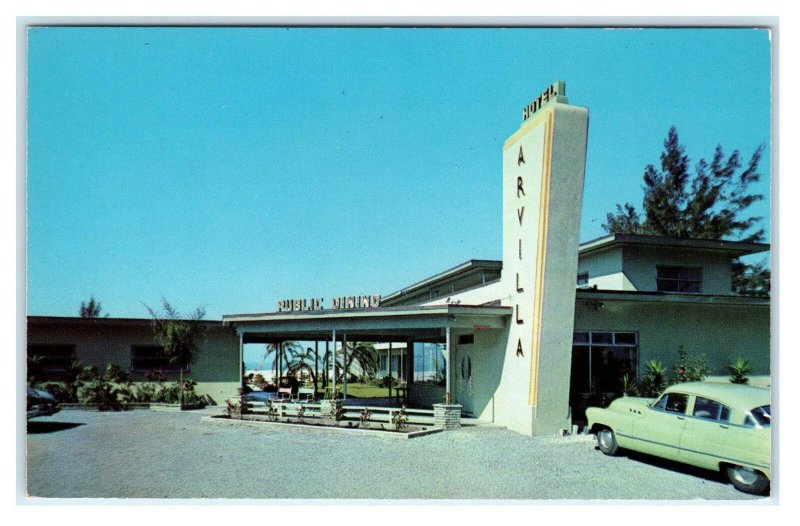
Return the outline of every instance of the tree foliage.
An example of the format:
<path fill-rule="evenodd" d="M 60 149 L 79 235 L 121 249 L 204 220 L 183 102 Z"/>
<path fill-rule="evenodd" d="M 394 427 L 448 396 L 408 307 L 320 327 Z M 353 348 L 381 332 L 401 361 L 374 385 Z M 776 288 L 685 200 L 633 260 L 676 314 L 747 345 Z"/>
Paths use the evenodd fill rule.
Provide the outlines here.
<path fill-rule="evenodd" d="M 297 341 L 283 341 L 285 342 L 266 344 L 262 362 L 260 368 L 273 354 L 273 366 L 275 373 L 275 379 L 277 384 L 279 384 L 285 370 L 288 370 L 294 362 L 297 354 L 302 352 L 302 347 Z"/>
<path fill-rule="evenodd" d="M 181 403 L 183 406 L 184 372 L 195 359 L 199 346 L 199 340 L 205 334 L 199 322 L 206 315 L 205 307 L 200 306 L 187 315 L 183 315 L 164 298 L 161 299 L 162 308 L 158 311 L 145 304 L 146 308 L 153 319 L 153 328 L 155 335 L 159 342 L 163 346 L 165 355 L 170 359 L 171 363 L 178 365 L 180 371 Z"/>
<path fill-rule="evenodd" d="M 377 372 L 379 364 L 379 357 L 378 352 L 372 343 L 364 342 L 347 342 L 347 361 L 340 370 L 352 375 L 354 366 L 358 365 L 362 374 L 368 376 L 373 375 Z"/>
<path fill-rule="evenodd" d="M 760 180 L 758 166 L 764 152 L 764 145 L 759 146 L 744 166 L 738 149 L 727 157 L 719 144 L 710 162 L 702 159 L 694 166 L 694 174 L 690 173 L 690 160 L 680 142 L 677 130 L 673 127 L 669 130 L 660 159 L 660 168 L 649 164 L 644 171 L 642 214 L 631 204 L 617 205 L 616 213 L 609 213 L 602 228 L 609 233 L 655 235 L 675 237 L 717 240 L 724 239 L 758 242 L 764 241 L 764 229 L 758 227 L 762 217 L 747 215 L 750 206 L 763 199 L 763 195 L 751 192 L 750 186 Z M 762 265 L 748 265 L 736 260 L 734 264 L 732 289 L 739 294 L 769 296 L 769 271 Z"/>
<path fill-rule="evenodd" d="M 92 294 L 88 302 L 81 302 L 79 313 L 81 318 L 99 318 L 101 311 L 101 303 L 96 301 Z"/>

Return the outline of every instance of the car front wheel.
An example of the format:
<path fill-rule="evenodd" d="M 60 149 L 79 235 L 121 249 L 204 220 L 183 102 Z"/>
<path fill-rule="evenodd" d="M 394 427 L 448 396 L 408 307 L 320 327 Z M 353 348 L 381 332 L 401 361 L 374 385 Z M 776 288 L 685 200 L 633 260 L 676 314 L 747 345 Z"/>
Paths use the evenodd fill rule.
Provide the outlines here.
<path fill-rule="evenodd" d="M 741 466 L 729 466 L 727 469 L 727 476 L 736 489 L 743 492 L 753 494 L 763 494 L 768 491 L 770 484 L 769 479 L 764 475 L 752 469 Z"/>
<path fill-rule="evenodd" d="M 600 450 L 605 454 L 611 456 L 616 455 L 619 449 L 615 434 L 610 428 L 602 428 L 597 433 L 597 439 Z"/>

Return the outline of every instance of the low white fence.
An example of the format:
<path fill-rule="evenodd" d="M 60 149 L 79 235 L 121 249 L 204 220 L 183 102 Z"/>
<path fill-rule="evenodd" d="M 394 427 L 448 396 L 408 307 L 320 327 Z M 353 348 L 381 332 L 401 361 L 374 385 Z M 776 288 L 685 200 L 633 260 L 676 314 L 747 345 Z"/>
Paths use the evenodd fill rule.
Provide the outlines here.
<path fill-rule="evenodd" d="M 393 407 L 347 406 L 342 405 L 339 421 L 359 421 L 364 420 L 370 422 L 393 424 L 402 411 L 406 417 L 405 421 L 407 425 L 426 426 L 434 425 L 434 410 Z M 273 416 L 277 418 L 287 417 L 302 418 L 318 418 L 331 415 L 322 409 L 322 403 L 278 401 L 272 401 L 271 405 L 265 402 L 257 402 L 247 401 L 247 414 Z"/>

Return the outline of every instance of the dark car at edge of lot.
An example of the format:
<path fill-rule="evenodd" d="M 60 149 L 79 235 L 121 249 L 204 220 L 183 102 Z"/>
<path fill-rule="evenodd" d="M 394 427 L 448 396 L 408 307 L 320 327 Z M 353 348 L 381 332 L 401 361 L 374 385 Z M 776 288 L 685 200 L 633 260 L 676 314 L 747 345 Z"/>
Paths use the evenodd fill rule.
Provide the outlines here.
<path fill-rule="evenodd" d="M 27 417 L 28 419 L 40 416 L 48 416 L 54 414 L 60 410 L 59 404 L 54 396 L 45 390 L 33 388 L 29 386 L 27 388 Z"/>

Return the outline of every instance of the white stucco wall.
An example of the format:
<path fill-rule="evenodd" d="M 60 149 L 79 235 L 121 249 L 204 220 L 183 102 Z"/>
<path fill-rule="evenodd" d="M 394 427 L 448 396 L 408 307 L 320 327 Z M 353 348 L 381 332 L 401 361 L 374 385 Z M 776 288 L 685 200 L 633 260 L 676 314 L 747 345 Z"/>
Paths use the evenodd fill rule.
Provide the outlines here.
<path fill-rule="evenodd" d="M 683 250 L 671 248 L 645 247 L 624 246 L 623 270 L 637 291 L 657 291 L 656 270 L 657 265 L 673 266 L 702 267 L 702 293 L 714 295 L 731 295 L 731 277 L 730 254 L 711 251 Z"/>

